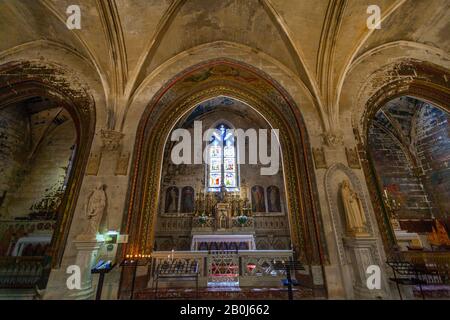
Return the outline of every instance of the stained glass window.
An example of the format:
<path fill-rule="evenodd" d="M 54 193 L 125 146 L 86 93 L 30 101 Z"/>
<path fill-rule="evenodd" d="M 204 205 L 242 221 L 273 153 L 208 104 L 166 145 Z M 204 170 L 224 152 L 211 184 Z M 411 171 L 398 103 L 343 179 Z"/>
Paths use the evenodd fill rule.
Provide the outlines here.
<path fill-rule="evenodd" d="M 236 148 L 234 135 L 228 131 L 229 127 L 222 124 L 217 127 L 217 131 L 211 137 L 208 153 L 209 157 L 209 162 L 207 174 L 208 174 L 208 186 L 211 191 L 219 191 L 223 185 L 228 191 L 236 191 L 238 188 L 238 170 L 236 160 Z"/>

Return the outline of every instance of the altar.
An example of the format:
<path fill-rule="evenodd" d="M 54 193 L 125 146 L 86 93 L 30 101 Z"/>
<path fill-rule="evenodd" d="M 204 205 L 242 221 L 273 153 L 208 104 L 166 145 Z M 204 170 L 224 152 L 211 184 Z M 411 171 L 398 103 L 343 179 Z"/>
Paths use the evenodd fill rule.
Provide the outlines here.
<path fill-rule="evenodd" d="M 238 251 L 243 250 L 256 250 L 255 240 L 253 234 L 196 234 L 192 236 L 191 251 L 203 251 L 226 250 L 234 250 Z"/>

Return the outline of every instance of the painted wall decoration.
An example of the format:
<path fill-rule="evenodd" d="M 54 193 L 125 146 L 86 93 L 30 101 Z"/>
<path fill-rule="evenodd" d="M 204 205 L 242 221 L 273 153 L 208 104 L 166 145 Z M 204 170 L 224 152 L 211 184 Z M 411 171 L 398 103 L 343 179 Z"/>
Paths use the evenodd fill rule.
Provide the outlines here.
<path fill-rule="evenodd" d="M 177 187 L 173 186 L 168 188 L 167 187 L 166 193 L 165 208 L 165 212 L 168 213 L 174 213 L 178 212 L 178 207 L 179 191 Z"/>
<path fill-rule="evenodd" d="M 190 213 L 194 212 L 194 197 L 195 193 L 193 188 L 189 186 L 185 187 L 183 187 L 181 195 L 181 212 L 186 213 Z"/>
<path fill-rule="evenodd" d="M 252 210 L 254 212 L 266 212 L 265 201 L 264 192 L 264 188 L 260 186 L 253 186 L 251 190 Z"/>
<path fill-rule="evenodd" d="M 269 186 L 267 189 L 268 204 L 268 208 L 269 212 L 281 212 L 281 208 L 280 193 L 279 188 L 275 186 Z"/>
<path fill-rule="evenodd" d="M 358 154 L 356 147 L 354 148 L 347 148 L 346 146 L 345 151 L 346 149 L 346 154 L 348 165 L 350 168 L 357 169 L 361 169 L 361 167 Z"/>
<path fill-rule="evenodd" d="M 327 164 L 323 147 L 319 148 L 313 148 L 313 155 L 315 167 L 317 169 L 325 169 L 328 167 Z"/>
<path fill-rule="evenodd" d="M 400 219 L 429 219 L 432 212 L 435 217 L 445 218 L 450 206 L 447 200 L 450 195 L 449 181 L 450 171 L 448 164 L 450 152 L 449 124 L 450 116 L 444 111 L 422 101 L 408 97 L 400 97 L 389 102 L 374 117 L 373 124 L 369 129 L 368 139 L 371 156 L 381 188 L 386 189 L 401 206 L 398 212 Z M 409 231 L 419 232 L 425 228 L 422 224 L 427 223 L 422 220 L 414 228 L 409 222 Z"/>
<path fill-rule="evenodd" d="M 91 153 L 87 166 L 86 171 L 86 175 L 97 175 L 99 170 L 101 159 L 102 154 L 100 153 Z"/>
<path fill-rule="evenodd" d="M 130 153 L 128 152 L 126 153 L 121 153 L 117 161 L 115 173 L 115 175 L 126 175 L 128 170 L 128 166 L 130 157 Z"/>

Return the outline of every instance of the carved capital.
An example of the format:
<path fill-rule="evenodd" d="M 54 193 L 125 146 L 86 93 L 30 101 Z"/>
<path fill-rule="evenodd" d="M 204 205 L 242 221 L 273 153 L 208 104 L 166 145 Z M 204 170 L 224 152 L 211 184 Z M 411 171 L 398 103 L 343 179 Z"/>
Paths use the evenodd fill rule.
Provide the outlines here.
<path fill-rule="evenodd" d="M 322 134 L 322 136 L 323 142 L 329 147 L 335 148 L 336 147 L 343 145 L 343 137 L 342 133 L 338 132 L 333 132 L 329 131 Z"/>
<path fill-rule="evenodd" d="M 102 146 L 104 151 L 117 151 L 119 148 L 121 144 L 121 140 L 124 136 L 123 133 L 117 131 L 101 129 Z"/>

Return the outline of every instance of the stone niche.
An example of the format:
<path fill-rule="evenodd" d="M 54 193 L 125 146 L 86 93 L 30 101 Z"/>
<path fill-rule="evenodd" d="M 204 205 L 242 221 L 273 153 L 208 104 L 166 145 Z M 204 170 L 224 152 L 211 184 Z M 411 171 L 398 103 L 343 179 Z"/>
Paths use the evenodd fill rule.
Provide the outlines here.
<path fill-rule="evenodd" d="M 77 134 L 73 120 L 65 109 L 57 107 L 44 98 L 31 98 L 17 105 L 12 105 L 0 110 L 0 143 L 2 147 L 0 151 L 0 237 L 2 241 L 0 248 L 0 255 L 29 256 L 42 256 L 49 247 L 57 219 L 57 211 L 65 192 L 72 161 L 76 152 L 76 146 Z M 10 243 L 16 244 L 10 247 Z"/>
<path fill-rule="evenodd" d="M 343 297 L 361 299 L 383 297 L 388 296 L 388 292 L 384 289 L 378 290 L 369 290 L 366 285 L 367 275 L 366 271 L 369 266 L 375 265 L 380 267 L 382 279 L 382 288 L 388 288 L 384 270 L 384 252 L 380 240 L 377 235 L 375 223 L 371 216 L 372 208 L 369 201 L 369 197 L 358 176 L 348 167 L 343 164 L 339 163 L 330 167 L 327 172 L 325 178 L 327 199 L 330 212 L 331 224 L 333 229 L 332 233 L 335 239 L 335 250 L 330 249 L 337 253 L 337 257 L 339 268 L 339 274 L 334 274 L 333 276 L 341 279 L 342 287 L 338 295 Z M 340 192 L 341 185 L 344 180 L 349 181 L 351 190 L 355 191 L 360 200 L 366 223 L 366 231 L 364 235 L 360 236 L 349 234 L 347 231 L 345 210 Z"/>

